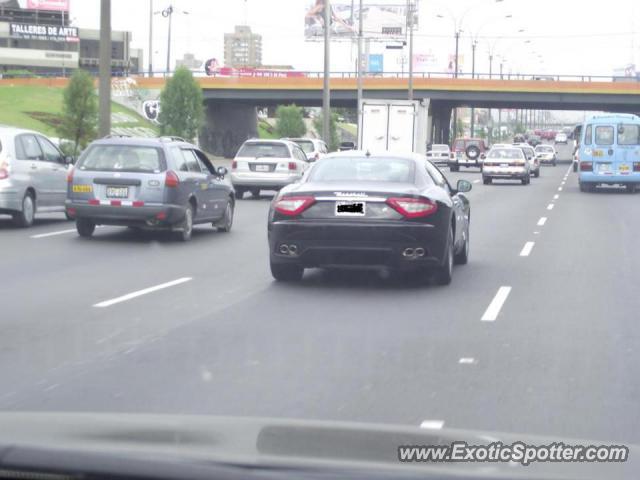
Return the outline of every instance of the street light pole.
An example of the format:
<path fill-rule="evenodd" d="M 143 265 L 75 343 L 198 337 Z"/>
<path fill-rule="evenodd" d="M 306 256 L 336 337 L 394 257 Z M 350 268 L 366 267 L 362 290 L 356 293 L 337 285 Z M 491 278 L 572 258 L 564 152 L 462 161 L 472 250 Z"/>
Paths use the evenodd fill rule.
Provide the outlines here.
<path fill-rule="evenodd" d="M 360 149 L 360 136 L 361 114 L 362 116 L 361 106 L 363 98 L 363 77 L 362 79 L 363 60 L 363 0 L 359 0 L 359 7 L 358 34 L 357 55 L 358 58 L 357 63 L 357 113 L 358 135 L 356 143 Z"/>
<path fill-rule="evenodd" d="M 149 0 L 149 5 L 149 47 L 148 56 L 149 54 L 148 63 L 148 72 L 150 78 L 153 72 L 153 68 L 152 64 L 153 62 L 153 0 Z"/>
<path fill-rule="evenodd" d="M 477 40 L 473 40 L 472 45 L 472 79 L 475 79 L 475 59 L 477 43 Z M 470 129 L 470 134 L 472 138 L 474 137 L 475 125 L 475 108 L 473 107 L 471 108 Z"/>
<path fill-rule="evenodd" d="M 323 14 L 324 22 L 324 70 L 323 93 L 323 139 L 327 145 L 331 145 L 330 130 L 330 117 L 331 113 L 330 108 L 330 84 L 329 80 L 330 72 L 330 26 L 331 21 L 330 6 L 330 0 L 324 0 L 324 10 Z"/>
<path fill-rule="evenodd" d="M 408 98 L 409 100 L 413 100 L 413 41 L 414 19 L 414 5 L 413 0 L 407 0 L 407 13 L 408 17 L 409 37 L 409 75 Z"/>
<path fill-rule="evenodd" d="M 106 138 L 111 132 L 111 59 L 112 55 L 111 42 L 111 0 L 101 0 L 100 7 L 100 34 L 99 57 L 99 135 Z"/>
<path fill-rule="evenodd" d="M 167 76 L 171 70 L 170 66 L 171 50 L 171 44 L 172 22 L 172 15 L 174 10 L 172 5 L 163 10 L 162 15 L 166 18 L 168 18 L 168 32 L 167 55 L 166 68 Z"/>
<path fill-rule="evenodd" d="M 454 78 L 458 78 L 459 64 L 459 47 L 460 29 L 456 27 L 455 36 L 455 56 L 454 67 L 455 69 L 454 74 Z M 457 130 L 457 107 L 453 107 L 453 133 L 454 139 L 456 138 L 458 133 Z"/>

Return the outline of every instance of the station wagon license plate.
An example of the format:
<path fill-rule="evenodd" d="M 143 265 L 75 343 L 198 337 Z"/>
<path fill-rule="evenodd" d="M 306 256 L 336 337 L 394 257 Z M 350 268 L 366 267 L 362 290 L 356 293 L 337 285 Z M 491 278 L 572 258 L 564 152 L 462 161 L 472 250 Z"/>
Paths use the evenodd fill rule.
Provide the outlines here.
<path fill-rule="evenodd" d="M 129 190 L 128 187 L 107 187 L 106 192 L 107 199 L 108 198 L 116 198 L 120 199 L 123 198 L 127 198 Z"/>
<path fill-rule="evenodd" d="M 365 216 L 365 202 L 349 202 L 345 201 L 343 202 L 336 202 L 335 216 L 341 216 L 354 217 Z"/>
<path fill-rule="evenodd" d="M 262 172 L 269 172 L 270 170 L 269 165 L 256 165 L 255 167 L 255 171 Z"/>
<path fill-rule="evenodd" d="M 598 165 L 598 169 L 599 173 L 603 174 L 607 174 L 611 173 L 611 164 L 607 163 L 602 163 Z"/>

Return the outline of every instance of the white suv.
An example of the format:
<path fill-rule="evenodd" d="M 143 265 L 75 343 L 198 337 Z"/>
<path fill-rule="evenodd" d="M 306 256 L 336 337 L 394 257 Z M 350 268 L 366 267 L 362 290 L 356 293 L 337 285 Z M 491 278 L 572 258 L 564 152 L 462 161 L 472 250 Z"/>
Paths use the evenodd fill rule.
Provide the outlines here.
<path fill-rule="evenodd" d="M 241 199 L 246 191 L 250 191 L 253 196 L 259 196 L 261 190 L 277 190 L 300 179 L 310 165 L 306 155 L 296 143 L 288 140 L 269 140 L 253 139 L 247 141 L 242 145 L 233 161 L 230 178 L 235 190 L 236 197 Z"/>

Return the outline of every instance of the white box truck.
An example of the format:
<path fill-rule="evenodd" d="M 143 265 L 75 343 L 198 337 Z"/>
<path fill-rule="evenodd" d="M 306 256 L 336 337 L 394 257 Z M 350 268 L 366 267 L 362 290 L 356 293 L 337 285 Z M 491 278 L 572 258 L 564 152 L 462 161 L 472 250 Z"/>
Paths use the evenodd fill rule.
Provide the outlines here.
<path fill-rule="evenodd" d="M 375 153 L 385 152 L 398 153 L 417 153 L 426 155 L 428 134 L 430 126 L 428 111 L 429 107 L 429 100 L 415 101 L 392 100 L 362 100 L 360 107 L 361 112 L 359 128 L 358 149 Z"/>

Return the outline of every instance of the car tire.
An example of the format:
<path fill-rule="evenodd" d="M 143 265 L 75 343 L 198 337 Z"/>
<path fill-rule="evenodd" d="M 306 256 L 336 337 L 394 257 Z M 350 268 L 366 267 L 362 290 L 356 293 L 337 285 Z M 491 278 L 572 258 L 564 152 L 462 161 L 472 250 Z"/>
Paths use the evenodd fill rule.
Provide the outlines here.
<path fill-rule="evenodd" d="M 285 282 L 297 282 L 301 280 L 305 269 L 297 265 L 277 263 L 270 261 L 270 269 L 273 277 L 276 281 Z"/>
<path fill-rule="evenodd" d="M 634 194 L 636 191 L 636 185 L 634 184 L 626 184 L 625 187 L 626 192 L 630 194 Z"/>
<path fill-rule="evenodd" d="M 454 259 L 453 242 L 453 231 L 451 227 L 449 227 L 443 266 L 436 267 L 435 272 L 434 279 L 437 285 L 445 286 L 450 284 L 452 280 Z"/>
<path fill-rule="evenodd" d="M 465 239 L 463 247 L 460 252 L 456 253 L 454 257 L 454 263 L 457 265 L 464 265 L 468 263 L 470 246 L 469 239 L 469 228 L 465 233 Z"/>
<path fill-rule="evenodd" d="M 540 173 L 539 169 L 535 171 L 533 175 L 535 178 L 539 178 L 540 177 Z"/>
<path fill-rule="evenodd" d="M 577 172 L 578 170 L 578 164 L 575 162 L 574 161 L 572 166 L 573 172 Z"/>
<path fill-rule="evenodd" d="M 260 196 L 260 189 L 251 188 L 250 190 L 252 197 L 257 198 L 261 197 Z"/>
<path fill-rule="evenodd" d="M 22 211 L 13 214 L 13 221 L 15 225 L 21 228 L 27 228 L 33 225 L 35 213 L 35 204 L 32 193 L 26 193 L 23 198 L 22 205 Z"/>
<path fill-rule="evenodd" d="M 193 206 L 190 202 L 185 210 L 184 220 L 180 224 L 178 234 L 178 239 L 183 242 L 187 242 L 191 240 L 193 231 L 193 222 L 194 210 Z"/>
<path fill-rule="evenodd" d="M 492 178 L 490 177 L 483 177 L 483 183 L 484 185 L 488 185 L 492 184 Z"/>
<path fill-rule="evenodd" d="M 87 219 L 76 219 L 76 228 L 78 233 L 80 237 L 87 238 L 92 237 L 96 227 L 95 223 Z"/>
<path fill-rule="evenodd" d="M 580 182 L 579 185 L 580 191 L 586 193 L 592 192 L 594 189 L 592 185 L 588 183 Z"/>
<path fill-rule="evenodd" d="M 234 204 L 231 199 L 227 204 L 223 218 L 218 222 L 213 224 L 214 228 L 215 226 L 219 232 L 223 232 L 227 233 L 230 232 L 233 224 L 234 214 Z"/>
<path fill-rule="evenodd" d="M 555 167 L 557 166 L 557 163 L 555 159 L 552 163 L 552 166 Z"/>
<path fill-rule="evenodd" d="M 234 187 L 236 200 L 237 199 L 243 199 L 246 189 L 237 187 Z"/>

